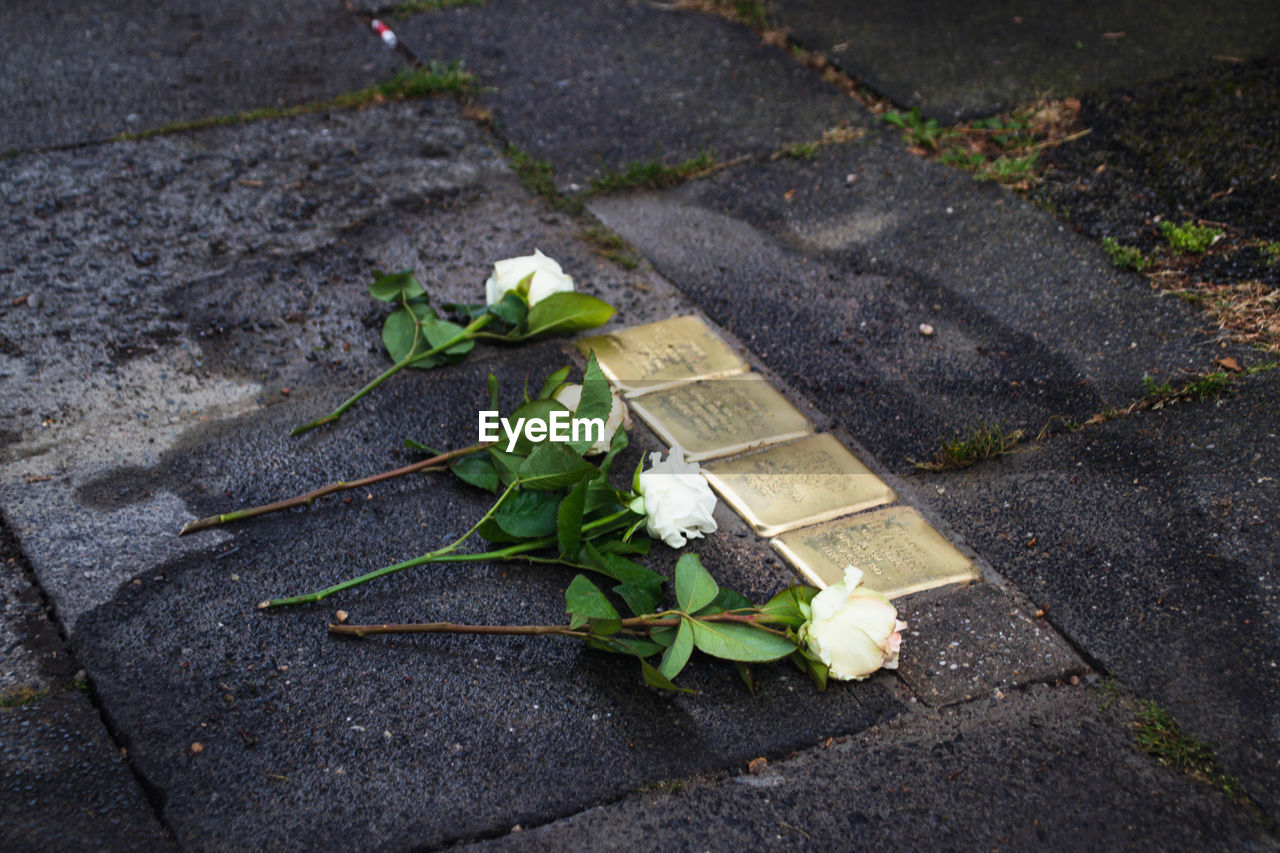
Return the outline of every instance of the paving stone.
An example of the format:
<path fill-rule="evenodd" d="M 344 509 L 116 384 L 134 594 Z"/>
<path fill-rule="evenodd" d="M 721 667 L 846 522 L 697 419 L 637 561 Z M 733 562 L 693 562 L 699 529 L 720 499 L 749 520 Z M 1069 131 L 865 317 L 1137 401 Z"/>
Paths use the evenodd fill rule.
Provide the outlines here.
<path fill-rule="evenodd" d="M 997 849 L 1078 850 L 1082 849 L 1199 850 L 1207 848 L 1273 849 L 1275 843 L 1252 817 L 1208 786 L 1176 774 L 1133 750 L 1129 721 L 1118 707 L 1100 711 L 1102 696 L 1087 686 L 1032 691 L 963 706 L 951 712 L 905 715 L 852 738 L 747 772 L 671 783 L 542 827 L 531 828 L 467 848 L 476 850 L 639 849 L 857 849 L 881 847 L 910 851 Z"/>
<path fill-rule="evenodd" d="M 1048 620 L 1121 681 L 1165 707 L 1195 736 L 1217 744 L 1224 770 L 1238 778 L 1273 815 L 1280 814 L 1280 592 L 1275 575 L 1275 555 L 1280 552 L 1280 479 L 1280 444 L 1275 413 L 1280 410 L 1280 378 L 1273 372 L 1246 380 L 1238 394 L 1198 403 L 1170 406 L 1052 439 L 1039 447 L 964 471 L 939 476 L 938 511 L 1035 603 L 1046 608 Z"/>
<path fill-rule="evenodd" d="M 551 161 L 562 185 L 580 184 L 630 163 L 660 157 L 673 164 L 709 151 L 723 160 L 746 154 L 769 154 L 792 142 L 813 140 L 843 121 L 858 126 L 870 123 L 870 116 L 856 104 L 797 63 L 780 48 L 762 45 L 756 33 L 722 18 L 658 5 L 611 0 L 586 4 L 564 0 L 492 0 L 483 4 L 416 15 L 396 26 L 401 37 L 422 59 L 462 59 L 490 90 L 479 96 L 479 104 L 493 109 L 499 133 L 535 157 Z"/>
<path fill-rule="evenodd" d="M 899 616 L 911 626 L 904 634 L 899 673 L 913 694 L 931 706 L 943 706 L 976 698 L 1001 688 L 1007 689 L 1030 683 L 1055 681 L 1085 671 L 1083 662 L 1050 625 L 1034 617 L 1035 610 L 1014 590 L 1007 590 L 989 582 L 919 594 L 897 601 Z"/>
<path fill-rule="evenodd" d="M 919 106 L 923 115 L 944 120 L 992 114 L 1044 96 L 1065 97 L 1103 88 L 1126 87 L 1181 71 L 1201 69 L 1215 56 L 1253 58 L 1280 51 L 1280 39 L 1273 25 L 1274 10 L 1265 2 L 1221 4 L 1209 10 L 1201 3 L 1179 0 L 1158 5 L 1093 2 L 1068 6 L 1049 2 L 1011 4 L 997 0 L 959 5 L 940 3 L 922 7 L 839 0 L 779 0 L 772 4 L 776 21 L 804 46 L 825 52 L 843 69 L 902 106 Z"/>
<path fill-rule="evenodd" d="M 138 0 L 122 3 L 105 0 L 38 2 L 18 0 L 0 7 L 0 30 L 6 33 L 7 48 L 0 60 L 0 151 L 75 145 L 188 120 L 322 98 L 389 79 L 401 68 L 401 61 L 338 4 L 291 0 L 267 4 L 216 0 L 181 0 L 159 6 Z"/>
<path fill-rule="evenodd" d="M 957 437 L 978 426 L 1002 425 L 1034 434 L 1067 418 L 1079 421 L 1144 394 L 1143 378 L 1208 367 L 1214 355 L 1234 353 L 1243 365 L 1261 362 L 1250 349 L 1207 350 L 1202 318 L 1185 305 L 1157 298 L 1139 277 L 1117 272 L 1098 247 L 1078 237 L 998 186 L 975 183 L 968 174 L 914 157 L 891 133 L 827 150 L 812 160 L 778 162 L 723 172 L 674 190 L 594 199 L 589 208 L 648 257 L 659 271 L 819 407 L 824 409 L 897 474 L 933 457 L 942 438 Z M 935 327 L 931 337 L 919 332 L 923 322 Z"/>
<path fill-rule="evenodd" d="M 129 851 L 172 850 L 173 846 L 116 747 L 112 744 L 94 707 L 83 692 L 63 690 L 22 706 L 0 710 L 0 824 L 4 825 L 5 848 L 14 851 L 74 851 L 78 850 Z"/>

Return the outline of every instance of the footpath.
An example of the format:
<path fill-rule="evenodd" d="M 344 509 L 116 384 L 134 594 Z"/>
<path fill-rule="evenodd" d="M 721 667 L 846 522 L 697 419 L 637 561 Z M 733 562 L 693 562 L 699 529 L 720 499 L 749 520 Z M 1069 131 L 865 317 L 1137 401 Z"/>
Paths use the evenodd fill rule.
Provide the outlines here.
<path fill-rule="evenodd" d="M 1280 254 L 1274 204 L 1280 201 L 1280 32 L 1264 2 L 1214 11 L 1178 1 L 1141 14 L 1111 5 L 938 6 L 933 15 L 862 2 L 437 1 L 366 10 L 335 3 L 188 0 L 179 4 L 10 2 L 0 15 L 0 459 L 0 827 L 8 850 L 420 849 L 851 849 L 1276 849 L 1280 805 Z M 189 520 L 411 463 L 406 437 L 446 449 L 472 443 L 489 372 L 511 393 L 581 356 L 563 336 L 515 349 L 482 343 L 461 365 L 394 377 L 337 423 L 293 439 L 288 429 L 328 411 L 388 364 L 379 333 L 385 311 L 365 290 L 373 270 L 415 269 L 437 303 L 479 301 L 493 262 L 538 248 L 618 312 L 605 331 L 697 314 L 812 420 L 858 451 L 890 486 L 973 559 L 982 580 L 898 599 L 906 632 L 899 670 L 818 691 L 789 666 L 758 666 L 750 692 L 731 667 L 695 658 L 674 697 L 644 687 L 632 664 L 552 638 L 434 637 L 340 641 L 324 632 L 339 607 L 357 621 L 560 622 L 568 573 L 556 565 L 446 564 L 389 577 L 318 604 L 262 613 L 253 604 L 414 556 L 457 537 L 487 506 L 486 497 L 439 473 L 400 479 L 299 510 L 177 537 Z M 796 580 L 784 559 L 722 503 L 699 555 L 716 576 L 757 600 Z M 640 423 L 618 471 L 665 444 Z M 676 553 L 657 545 L 652 565 L 669 574 Z"/>

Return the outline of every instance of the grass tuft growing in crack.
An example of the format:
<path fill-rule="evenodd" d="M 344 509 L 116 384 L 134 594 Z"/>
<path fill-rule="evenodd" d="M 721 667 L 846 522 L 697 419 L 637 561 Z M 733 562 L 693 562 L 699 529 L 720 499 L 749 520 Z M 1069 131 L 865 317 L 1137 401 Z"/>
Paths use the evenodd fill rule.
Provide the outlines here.
<path fill-rule="evenodd" d="M 1141 250 L 1135 247 L 1121 246 L 1113 237 L 1102 237 L 1101 243 L 1103 250 L 1107 253 L 1116 268 L 1138 272 L 1145 272 L 1155 265 L 1155 260 L 1144 255 Z"/>
<path fill-rule="evenodd" d="M 461 62 L 447 63 L 432 62 L 428 67 L 402 71 L 389 81 L 322 100 L 285 107 L 269 107 L 225 115 L 173 122 L 163 126 L 136 132 L 123 133 L 113 137 L 111 141 L 137 141 L 160 136 L 226 126 L 232 126 L 265 120 L 296 117 L 334 110 L 355 109 L 380 103 L 421 98 L 436 94 L 454 94 L 465 98 L 476 92 L 474 76 L 463 68 Z"/>
<path fill-rule="evenodd" d="M 933 461 L 912 463 L 916 470 L 936 472 L 966 468 L 982 461 L 1010 453 L 1025 435 L 1021 429 L 1007 431 L 1003 425 L 983 425 L 975 428 L 960 438 L 942 440 L 940 449 Z"/>
<path fill-rule="evenodd" d="M 621 170 L 609 171 L 591 181 L 591 189 L 593 193 L 611 192 L 626 189 L 662 189 L 669 188 L 712 171 L 720 165 L 715 155 L 708 151 L 704 151 L 696 156 L 674 165 L 668 165 L 660 156 L 644 161 L 634 161 L 623 166 Z"/>
<path fill-rule="evenodd" d="M 1164 709 L 1151 700 L 1137 700 L 1136 719 L 1133 724 L 1138 747 L 1161 764 L 1217 788 L 1230 797 L 1238 799 L 1247 798 L 1247 794 L 1234 778 L 1220 771 L 1216 762 L 1216 749 L 1212 744 L 1201 741 L 1184 732 L 1176 720 Z"/>
<path fill-rule="evenodd" d="M 402 18 L 424 12 L 437 11 L 456 7 L 485 5 L 486 0 L 405 0 L 392 5 L 388 14 Z"/>
<path fill-rule="evenodd" d="M 586 227 L 582 232 L 583 239 L 595 249 L 598 253 L 627 270 L 633 270 L 639 265 L 640 259 L 634 248 L 615 232 L 603 225 Z"/>
<path fill-rule="evenodd" d="M 527 189 L 546 200 L 554 209 L 575 214 L 582 211 L 582 198 L 563 194 L 556 188 L 554 166 L 548 161 L 538 159 L 515 144 L 509 144 L 505 150 L 504 154 L 521 182 Z"/>
<path fill-rule="evenodd" d="M 1160 232 L 1175 251 L 1186 254 L 1202 254 L 1212 245 L 1226 235 L 1223 230 L 1199 224 L 1189 220 L 1179 225 L 1166 220 L 1159 223 Z"/>

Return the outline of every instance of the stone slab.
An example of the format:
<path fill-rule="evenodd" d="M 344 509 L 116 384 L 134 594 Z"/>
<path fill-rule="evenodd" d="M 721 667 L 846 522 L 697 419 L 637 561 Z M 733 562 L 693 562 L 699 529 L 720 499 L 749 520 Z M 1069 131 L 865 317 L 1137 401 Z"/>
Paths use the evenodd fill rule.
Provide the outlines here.
<path fill-rule="evenodd" d="M 940 476 L 936 507 L 966 539 L 1047 614 L 1048 621 L 1123 683 L 1167 708 L 1189 733 L 1217 744 L 1221 764 L 1273 815 L 1280 814 L 1280 595 L 1275 555 L 1280 552 L 1280 423 L 1280 376 L 1273 372 L 1244 381 L 1237 394 L 1193 404 L 1179 404 L 1055 438 L 1040 447 L 971 470 Z"/>
<path fill-rule="evenodd" d="M 1068 5 L 1050 2 L 1016 3 L 994 0 L 960 5 L 942 2 L 894 6 L 865 0 L 779 0 L 773 4 L 775 20 L 801 44 L 828 54 L 841 68 L 901 106 L 918 106 L 924 115 L 946 121 L 995 113 L 1045 96 L 1062 97 L 1102 89 L 1130 86 L 1179 72 L 1204 68 L 1216 56 L 1253 59 L 1280 51 L 1280 37 L 1274 25 L 1275 9 L 1266 2 L 1204 4 L 1182 0 L 1158 4 L 1093 2 Z"/>
<path fill-rule="evenodd" d="M 1190 307 L 1157 296 L 1142 279 L 1116 271 L 1102 251 L 1004 189 L 910 154 L 892 133 L 825 150 L 812 160 L 790 160 L 730 170 L 670 191 L 593 200 L 589 209 L 646 255 L 656 268 L 788 382 L 835 418 L 891 470 L 905 474 L 913 461 L 932 460 L 941 442 L 986 424 L 1025 429 L 1029 436 L 1143 395 L 1143 379 L 1207 368 L 1215 356 L 1232 354 L 1243 364 L 1261 363 L 1260 354 L 1243 348 L 1209 350 L 1205 320 Z M 920 332 L 922 322 L 935 328 L 929 337 Z"/>
<path fill-rule="evenodd" d="M 19 707 L 0 709 L 0 823 L 4 828 L 4 848 L 15 851 L 155 851 L 176 849 L 136 782 L 118 748 L 111 741 L 94 706 L 80 690 L 64 690 Z"/>
<path fill-rule="evenodd" d="M 0 32 L 6 33 L 6 49 L 0 59 L 0 151 L 80 145 L 120 134 L 160 127 L 179 120 L 197 119 L 323 98 L 390 79 L 401 67 L 401 60 L 338 4 L 295 0 L 264 4 L 238 0 L 181 0 L 165 3 L 59 0 L 53 2 L 13 1 L 0 6 Z"/>
<path fill-rule="evenodd" d="M 418 14 L 396 26 L 402 38 L 422 59 L 463 59 L 491 90 L 481 95 L 478 102 L 494 111 L 496 127 L 511 142 L 538 158 L 552 162 L 561 185 L 580 184 L 632 162 L 660 157 L 673 164 L 709 151 L 721 159 L 771 153 L 792 142 L 813 140 L 840 122 L 869 125 L 869 113 L 775 47 L 762 45 L 754 32 L 721 18 L 659 4 L 607 0 L 587 4 L 564 0 L 492 0 L 484 4 Z"/>
<path fill-rule="evenodd" d="M 1210 848 L 1271 849 L 1275 843 L 1252 817 L 1210 787 L 1175 773 L 1133 750 L 1129 719 L 1116 707 L 1103 711 L 1101 694 L 1085 687 L 1041 689 L 967 705 L 950 712 L 906 715 L 847 740 L 843 738 L 780 762 L 772 760 L 752 774 L 738 764 L 737 773 L 677 781 L 542 827 L 529 828 L 466 849 L 527 851 L 586 848 L 595 850 L 676 849 L 890 849 L 912 851 L 987 849 L 1079 850 L 1124 848 L 1181 851 Z"/>

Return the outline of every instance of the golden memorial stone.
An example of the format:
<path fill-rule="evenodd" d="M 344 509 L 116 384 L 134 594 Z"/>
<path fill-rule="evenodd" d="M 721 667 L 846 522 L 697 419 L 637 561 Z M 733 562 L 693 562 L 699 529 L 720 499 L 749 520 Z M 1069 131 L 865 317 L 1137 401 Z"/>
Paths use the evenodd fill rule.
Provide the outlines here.
<path fill-rule="evenodd" d="M 682 316 L 634 327 L 603 335 L 584 338 L 576 343 L 582 354 L 594 351 L 603 373 L 628 396 L 644 393 L 695 380 L 723 377 L 747 372 L 750 365 L 697 316 Z"/>
<path fill-rule="evenodd" d="M 844 566 L 853 565 L 863 570 L 865 586 L 893 598 L 949 584 L 966 584 L 980 579 L 980 573 L 970 560 L 936 530 L 913 507 L 898 505 L 790 532 L 772 540 L 771 544 L 811 582 L 822 588 L 842 580 Z"/>
<path fill-rule="evenodd" d="M 702 469 L 713 488 L 762 536 L 771 537 L 790 530 L 893 502 L 896 498 L 893 490 L 868 469 L 832 435 L 823 433 L 747 455 L 711 462 Z"/>
<path fill-rule="evenodd" d="M 690 460 L 696 461 L 731 455 L 804 436 L 812 432 L 812 424 L 791 403 L 757 374 L 746 374 L 739 376 L 679 385 L 665 390 L 652 392 L 631 400 L 631 407 L 665 442 L 682 446 Z"/>

